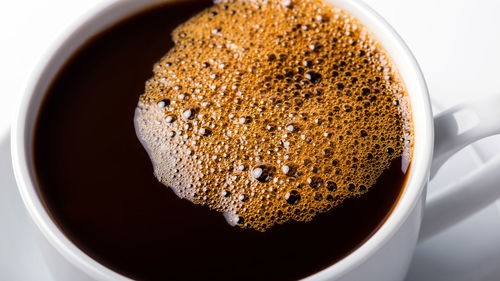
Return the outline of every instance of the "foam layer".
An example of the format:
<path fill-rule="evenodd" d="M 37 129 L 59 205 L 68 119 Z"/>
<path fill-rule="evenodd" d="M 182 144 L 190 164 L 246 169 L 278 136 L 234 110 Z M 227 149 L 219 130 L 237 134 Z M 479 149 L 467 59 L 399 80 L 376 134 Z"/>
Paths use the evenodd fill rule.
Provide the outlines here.
<path fill-rule="evenodd" d="M 231 224 L 263 231 L 275 225 L 291 221 L 310 221 L 316 214 L 328 211 L 348 198 L 359 196 L 367 191 L 398 156 L 411 159 L 412 138 L 411 117 L 407 94 L 397 71 L 375 37 L 353 17 L 344 11 L 318 0 L 272 1 L 234 1 L 220 1 L 176 29 L 172 35 L 175 45 L 154 67 L 154 75 L 147 83 L 138 105 L 135 122 L 138 135 L 151 157 L 157 178 L 180 197 L 224 213 Z"/>

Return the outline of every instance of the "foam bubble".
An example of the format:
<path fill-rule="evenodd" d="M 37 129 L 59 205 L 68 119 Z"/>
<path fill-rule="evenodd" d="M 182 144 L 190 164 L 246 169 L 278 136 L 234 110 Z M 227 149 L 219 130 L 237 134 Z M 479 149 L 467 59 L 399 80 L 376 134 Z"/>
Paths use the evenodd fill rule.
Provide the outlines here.
<path fill-rule="evenodd" d="M 177 28 L 172 34 L 175 45 L 154 67 L 154 75 L 146 84 L 145 92 L 140 98 L 135 120 L 138 136 L 148 151 L 154 166 L 155 176 L 165 185 L 173 189 L 179 197 L 224 213 L 230 224 L 263 231 L 275 225 L 291 221 L 310 221 L 316 214 L 328 211 L 348 198 L 359 196 L 368 191 L 384 170 L 398 157 L 411 158 L 412 140 L 411 115 L 406 90 L 395 68 L 375 37 L 351 15 L 320 0 L 257 0 L 251 1 L 229 0 L 218 2 Z"/>

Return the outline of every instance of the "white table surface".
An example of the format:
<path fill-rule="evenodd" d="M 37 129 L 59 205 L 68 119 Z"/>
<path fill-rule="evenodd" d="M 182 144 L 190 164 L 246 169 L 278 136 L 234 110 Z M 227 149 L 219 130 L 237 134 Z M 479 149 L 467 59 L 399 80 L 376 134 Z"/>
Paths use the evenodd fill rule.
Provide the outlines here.
<path fill-rule="evenodd" d="M 476 99 L 500 93 L 500 0 L 364 0 L 369 4 L 392 24 L 405 40 L 421 65 L 432 97 L 442 105 L 450 106 L 466 100 Z M 108 0 L 0 0 L 0 137 L 8 130 L 16 106 L 31 72 L 43 54 L 47 52 L 57 39 L 77 18 L 99 2 Z M 500 152 L 500 137 L 491 137 L 475 145 L 481 159 L 485 161 Z M 488 266 L 500 267 L 496 251 L 489 259 L 492 263 Z M 471 276 L 470 280 L 496 280 L 477 276 Z M 20 204 L 19 198 L 12 194 L 12 204 Z M 19 245 L 19 250 L 26 250 L 34 245 Z M 495 209 L 491 209 L 491 219 L 498 218 Z M 0 280 L 9 280 L 8 276 L 4 275 L 0 271 Z M 24 225 L 28 222 L 13 221 L 8 223 Z M 0 169 L 9 169 L 8 163 L 2 163 Z M 7 143 L 2 143 L 1 149 L 8 151 Z M 36 281 L 27 273 L 24 279 Z M 477 248 L 484 252 L 489 248 L 486 246 Z M 10 209 L 7 203 L 0 211 Z M 477 226 L 488 230 L 488 225 Z M 8 225 L 0 225 L 0 231 Z M 0 263 L 3 257 L 0 247 Z M 435 247 L 431 242 L 427 248 Z M 460 265 L 459 261 L 451 264 Z M 424 268 L 412 270 L 428 270 Z"/>

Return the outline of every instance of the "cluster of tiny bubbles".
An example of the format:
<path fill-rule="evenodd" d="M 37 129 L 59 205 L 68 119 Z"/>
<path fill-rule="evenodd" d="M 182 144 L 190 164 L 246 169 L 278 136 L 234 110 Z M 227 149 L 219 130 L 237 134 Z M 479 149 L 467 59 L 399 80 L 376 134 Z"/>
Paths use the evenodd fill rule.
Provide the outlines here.
<path fill-rule="evenodd" d="M 358 197 L 369 191 L 382 173 L 399 157 L 411 158 L 413 133 L 408 95 L 396 69 L 376 38 L 350 14 L 320 0 L 230 0 L 217 2 L 177 28 L 172 35 L 175 45 L 154 67 L 154 75 L 146 84 L 145 92 L 140 98 L 135 117 L 136 130 L 153 163 L 155 176 L 180 197 L 223 213 L 230 224 L 261 231 L 289 221 L 308 222 L 317 214 L 331 210 L 348 198 Z"/>

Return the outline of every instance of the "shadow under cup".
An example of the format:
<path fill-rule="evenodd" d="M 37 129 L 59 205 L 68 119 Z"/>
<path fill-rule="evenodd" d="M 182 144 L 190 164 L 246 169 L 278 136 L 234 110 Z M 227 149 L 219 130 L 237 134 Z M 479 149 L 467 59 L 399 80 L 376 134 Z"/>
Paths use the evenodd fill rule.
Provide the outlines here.
<path fill-rule="evenodd" d="M 277 226 L 263 233 L 230 226 L 221 214 L 179 198 L 170 190 L 156 180 L 150 160 L 136 136 L 133 119 L 138 98 L 144 91 L 144 82 L 151 77 L 153 64 L 161 58 L 172 45 L 170 33 L 175 27 L 211 3 L 205 1 L 175 2 L 156 6 L 125 19 L 92 37 L 69 58 L 53 80 L 45 95 L 34 130 L 33 147 L 34 166 L 40 194 L 49 213 L 62 232 L 79 248 L 89 256 L 103 265 L 130 278 L 144 280 L 182 279 L 233 280 L 256 280 L 264 276 L 276 280 L 291 280 L 309 276 L 337 262 L 359 247 L 376 232 L 389 216 L 399 200 L 407 180 L 407 171 L 402 171 L 402 159 L 396 159 L 369 192 L 359 198 L 348 200 L 330 212 L 318 215 L 309 223 L 289 223 Z"/>

